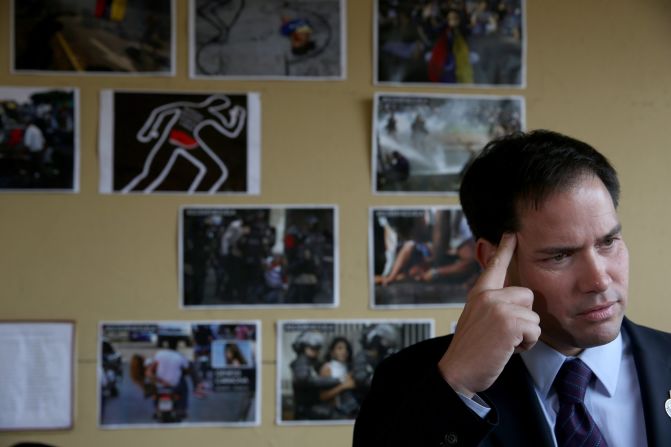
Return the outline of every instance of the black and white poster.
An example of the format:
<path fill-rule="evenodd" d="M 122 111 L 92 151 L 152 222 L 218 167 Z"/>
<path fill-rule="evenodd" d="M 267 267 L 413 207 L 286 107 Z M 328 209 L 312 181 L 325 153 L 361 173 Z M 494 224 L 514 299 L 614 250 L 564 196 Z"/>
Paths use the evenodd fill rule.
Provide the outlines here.
<path fill-rule="evenodd" d="M 258 94 L 252 93 L 243 94 L 109 91 L 101 92 L 100 159 L 101 166 L 100 189 L 102 193 L 138 194 L 161 193 L 202 194 L 258 194 L 260 189 L 260 100 Z"/>
<path fill-rule="evenodd" d="M 184 206 L 180 213 L 179 252 L 181 304 L 187 308 L 283 306 L 300 307 L 335 307 L 338 302 L 338 265 L 337 208 L 325 205 L 301 206 L 268 205 L 264 206 Z"/>

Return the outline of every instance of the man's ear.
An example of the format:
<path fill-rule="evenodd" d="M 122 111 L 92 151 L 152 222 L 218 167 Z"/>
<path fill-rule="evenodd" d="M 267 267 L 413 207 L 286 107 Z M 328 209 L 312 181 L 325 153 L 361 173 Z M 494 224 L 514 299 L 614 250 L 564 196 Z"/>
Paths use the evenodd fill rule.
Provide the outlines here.
<path fill-rule="evenodd" d="M 487 266 L 490 260 L 494 255 L 498 247 L 499 246 L 495 245 L 483 238 L 479 238 L 476 242 L 476 258 L 480 265 L 483 269 Z"/>

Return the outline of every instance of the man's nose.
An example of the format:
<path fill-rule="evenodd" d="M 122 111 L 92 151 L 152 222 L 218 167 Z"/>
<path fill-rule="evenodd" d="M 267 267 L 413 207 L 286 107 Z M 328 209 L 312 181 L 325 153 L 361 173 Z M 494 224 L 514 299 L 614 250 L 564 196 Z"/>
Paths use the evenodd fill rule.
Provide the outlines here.
<path fill-rule="evenodd" d="M 580 280 L 580 287 L 582 292 L 587 293 L 601 293 L 607 290 L 612 281 L 607 268 L 607 260 L 595 250 L 590 250 L 585 253 L 581 267 Z"/>

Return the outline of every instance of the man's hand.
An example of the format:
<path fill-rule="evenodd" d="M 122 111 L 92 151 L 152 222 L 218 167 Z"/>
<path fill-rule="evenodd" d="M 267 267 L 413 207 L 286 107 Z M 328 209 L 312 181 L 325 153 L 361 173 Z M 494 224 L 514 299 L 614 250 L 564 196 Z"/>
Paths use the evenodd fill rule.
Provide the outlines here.
<path fill-rule="evenodd" d="M 531 290 L 523 287 L 505 287 L 507 270 L 516 247 L 516 236 L 512 234 L 504 234 L 494 255 L 490 260 L 476 283 L 471 290 L 461 316 L 458 321 L 456 331 L 450 346 L 439 362 L 438 367 L 443 377 L 454 390 L 470 398 L 475 394 L 490 387 L 497 378 L 514 352 L 527 350 L 534 346 L 540 335 L 539 316 L 532 310 L 533 294 Z"/>

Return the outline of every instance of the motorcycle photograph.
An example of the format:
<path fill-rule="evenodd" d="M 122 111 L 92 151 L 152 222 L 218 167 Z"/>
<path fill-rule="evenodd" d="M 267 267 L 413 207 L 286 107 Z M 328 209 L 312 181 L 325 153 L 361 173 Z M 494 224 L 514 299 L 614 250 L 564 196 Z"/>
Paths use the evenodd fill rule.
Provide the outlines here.
<path fill-rule="evenodd" d="M 142 388 L 145 399 L 151 398 L 154 403 L 153 407 L 154 411 L 153 418 L 157 421 L 163 423 L 178 423 L 187 418 L 189 388 L 187 382 L 187 376 L 192 380 L 195 388 L 194 394 L 198 397 L 204 397 L 201 389 L 202 385 L 193 364 L 173 349 L 161 350 L 152 357 L 146 358 L 138 354 L 134 354 L 131 359 L 131 376 L 134 382 Z"/>
<path fill-rule="evenodd" d="M 222 324 L 207 322 L 162 321 L 158 322 L 135 322 L 103 323 L 99 340 L 98 365 L 99 418 L 101 427 L 109 428 L 208 425 L 239 425 L 244 422 L 251 426 L 258 417 L 256 396 L 257 383 L 256 366 L 252 363 L 258 354 L 255 350 L 256 325 L 249 323 Z M 226 355 L 228 345 L 238 346 L 244 356 L 244 362 L 232 363 Z"/>

